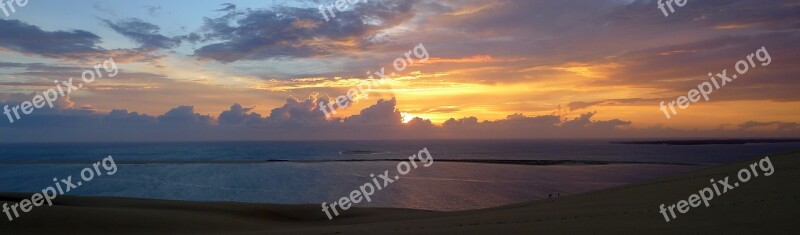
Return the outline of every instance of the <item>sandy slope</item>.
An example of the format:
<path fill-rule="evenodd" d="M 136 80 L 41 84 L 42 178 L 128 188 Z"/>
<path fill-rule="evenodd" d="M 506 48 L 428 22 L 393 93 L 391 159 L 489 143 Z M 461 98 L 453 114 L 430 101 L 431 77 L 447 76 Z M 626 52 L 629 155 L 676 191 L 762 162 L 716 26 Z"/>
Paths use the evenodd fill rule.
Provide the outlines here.
<path fill-rule="evenodd" d="M 686 214 L 679 214 L 677 218 L 668 224 L 658 210 L 658 205 L 675 203 L 710 185 L 709 178 L 721 179 L 730 175 L 734 182 L 736 172 L 759 159 L 705 169 L 634 185 L 548 200 L 543 200 L 489 209 L 457 212 L 435 212 L 395 209 L 352 209 L 329 222 L 317 205 L 304 206 L 233 203 L 209 203 L 89 197 L 62 197 L 57 200 L 57 206 L 35 209 L 12 222 L 2 217 L 0 221 L 0 234 L 271 234 L 530 234 L 538 232 L 551 233 L 582 233 L 667 234 L 704 233 L 797 234 L 800 230 L 800 223 L 795 222 L 800 215 L 800 187 L 797 182 L 800 178 L 800 151 L 770 157 L 776 172 L 768 177 L 757 177 L 712 200 L 712 206 L 693 208 Z M 0 195 L 1 201 L 17 201 L 30 195 L 4 193 Z"/>

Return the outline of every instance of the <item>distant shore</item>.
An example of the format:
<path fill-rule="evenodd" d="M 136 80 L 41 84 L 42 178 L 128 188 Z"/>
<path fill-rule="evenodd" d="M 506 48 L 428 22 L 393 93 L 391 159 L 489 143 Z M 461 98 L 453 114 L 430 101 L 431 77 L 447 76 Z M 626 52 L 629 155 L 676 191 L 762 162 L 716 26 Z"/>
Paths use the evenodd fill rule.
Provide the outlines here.
<path fill-rule="evenodd" d="M 284 205 L 217 202 L 193 202 L 101 197 L 81 197 L 63 196 L 55 200 L 56 206 L 38 208 L 11 222 L 5 219 L 0 220 L 0 231 L 10 234 L 449 234 L 528 234 L 532 233 L 561 234 L 609 233 L 622 234 L 684 234 L 689 233 L 740 234 L 744 233 L 759 234 L 786 233 L 797 230 L 796 219 L 800 212 L 800 187 L 795 187 L 800 175 L 800 150 L 789 153 L 769 156 L 775 167 L 774 175 L 755 179 L 745 185 L 714 199 L 710 207 L 697 207 L 668 224 L 657 210 L 660 204 L 678 201 L 708 185 L 711 178 L 720 179 L 726 176 L 735 177 L 736 172 L 763 156 L 754 156 L 752 160 L 712 167 L 636 184 L 579 194 L 485 209 L 453 212 L 439 212 L 405 209 L 353 208 L 330 222 L 321 211 L 319 205 Z M 16 193 L 0 193 L 0 201 L 17 202 L 31 195 Z"/>
<path fill-rule="evenodd" d="M 544 166 L 555 165 L 600 165 L 623 164 L 639 164 L 662 165 L 671 165 L 692 166 L 697 164 L 670 162 L 654 162 L 632 161 L 605 161 L 583 160 L 516 160 L 494 159 L 436 159 L 437 162 L 471 163 L 490 164 L 532 165 Z M 328 160 L 118 160 L 115 164 L 122 165 L 155 164 L 249 164 L 272 163 L 318 163 L 341 162 L 400 162 L 406 159 L 350 159 Z M 86 164 L 86 161 L 64 160 L 16 161 L 10 160 L 4 161 L 0 160 L 0 165 L 53 165 L 76 164 Z"/>
<path fill-rule="evenodd" d="M 800 143 L 800 139 L 792 138 L 790 139 L 716 139 L 694 140 L 667 140 L 645 141 L 632 141 L 610 142 L 617 144 L 624 144 L 647 145 L 719 145 L 742 144 L 769 143 Z"/>

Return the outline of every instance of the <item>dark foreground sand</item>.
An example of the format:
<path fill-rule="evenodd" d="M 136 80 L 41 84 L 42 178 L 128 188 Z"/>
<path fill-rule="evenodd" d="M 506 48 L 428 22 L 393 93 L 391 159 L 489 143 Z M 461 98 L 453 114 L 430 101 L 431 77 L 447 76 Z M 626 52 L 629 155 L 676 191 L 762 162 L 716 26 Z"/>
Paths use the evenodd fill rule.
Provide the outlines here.
<path fill-rule="evenodd" d="M 0 219 L 0 234 L 359 234 L 522 234 L 545 233 L 594 234 L 598 233 L 637 234 L 800 234 L 800 169 L 800 150 L 788 154 L 769 156 L 776 171 L 770 177 L 760 176 L 712 200 L 712 206 L 693 208 L 686 214 L 679 214 L 677 219 L 667 223 L 658 211 L 659 204 L 673 204 L 710 185 L 710 178 L 721 179 L 730 175 L 732 184 L 736 180 L 736 172 L 759 159 L 710 168 L 638 184 L 576 195 L 480 210 L 456 212 L 436 212 L 396 209 L 351 209 L 343 215 L 329 222 L 317 205 L 304 206 L 233 203 L 215 203 L 84 197 L 59 197 L 56 206 L 37 208 L 12 222 L 8 221 L 3 213 Z M 0 202 L 16 202 L 31 195 L 27 194 L 0 193 Z"/>

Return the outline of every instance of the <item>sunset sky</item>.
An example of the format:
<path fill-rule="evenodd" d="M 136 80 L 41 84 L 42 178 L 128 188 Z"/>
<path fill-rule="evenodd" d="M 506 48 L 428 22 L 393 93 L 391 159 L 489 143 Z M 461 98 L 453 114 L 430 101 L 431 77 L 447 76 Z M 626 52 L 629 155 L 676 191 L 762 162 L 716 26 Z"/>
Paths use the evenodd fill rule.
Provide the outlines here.
<path fill-rule="evenodd" d="M 3 118 L 0 127 L 4 141 L 68 140 L 42 137 L 48 128 L 98 127 L 92 140 L 111 135 L 133 135 L 119 140 L 141 140 L 156 132 L 133 134 L 116 125 L 97 127 L 93 122 L 109 123 L 113 109 L 132 131 L 137 124 L 157 126 L 173 114 L 221 129 L 227 124 L 260 126 L 262 132 L 271 132 L 271 126 L 315 126 L 321 113 L 313 103 L 342 95 L 366 78 L 366 72 L 384 67 L 391 71 L 393 61 L 422 42 L 430 55 L 429 61 L 411 66 L 349 108 L 338 110 L 337 119 L 320 121 L 341 124 L 352 120 L 384 117 L 394 125 L 399 111 L 407 125 L 432 125 L 439 129 L 450 118 L 453 125 L 477 125 L 500 134 L 490 137 L 603 137 L 604 127 L 629 133 L 607 136 L 634 137 L 798 136 L 800 117 L 800 3 L 791 0 L 729 1 L 723 0 L 691 1 L 666 18 L 653 0 L 538 1 L 534 0 L 418 0 L 358 2 L 326 23 L 317 7 L 335 3 L 329 0 L 283 1 L 237 1 L 233 3 L 206 0 L 184 1 L 58 1 L 32 0 L 0 23 L 0 104 L 16 105 L 55 85 L 52 81 L 81 76 L 80 72 L 112 56 L 121 70 L 116 78 L 99 80 L 78 91 L 53 110 L 38 110 L 11 125 Z M 660 101 L 670 102 L 708 79 L 708 72 L 734 71 L 734 64 L 763 46 L 770 52 L 771 64 L 755 68 L 710 95 L 710 101 L 695 103 L 669 120 L 659 108 Z M 242 136 L 217 129 L 201 139 L 273 139 L 253 132 Z M 516 120 L 534 131 L 543 119 L 551 135 L 526 135 L 513 127 Z M 565 130 L 574 121 L 581 121 L 580 128 L 603 126 L 587 136 L 580 130 Z M 219 115 L 226 110 L 237 114 L 236 118 L 223 120 Z M 459 136 L 442 130 L 440 138 Z M 469 135 L 480 135 L 481 131 L 463 131 Z M 285 118 L 293 125 L 276 124 Z M 291 139 L 303 139 L 307 131 Z"/>

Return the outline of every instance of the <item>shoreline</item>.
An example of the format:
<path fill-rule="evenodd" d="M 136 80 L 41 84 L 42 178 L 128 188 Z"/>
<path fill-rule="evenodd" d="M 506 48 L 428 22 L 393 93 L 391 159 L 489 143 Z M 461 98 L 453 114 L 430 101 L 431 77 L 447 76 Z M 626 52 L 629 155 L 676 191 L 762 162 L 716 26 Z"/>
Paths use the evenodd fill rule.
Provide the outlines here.
<path fill-rule="evenodd" d="M 665 140 L 643 141 L 615 141 L 609 143 L 616 144 L 639 145 L 732 145 L 755 144 L 785 143 L 796 143 L 800 142 L 800 139 L 796 138 L 768 138 L 764 139 L 708 139 L 686 140 Z"/>
<path fill-rule="evenodd" d="M 39 234 L 55 232 L 69 234 L 171 234 L 180 233 L 203 234 L 333 234 L 374 233 L 405 234 L 412 233 L 435 234 L 454 232 L 467 234 L 528 233 L 534 232 L 557 233 L 588 233 L 600 231 L 607 233 L 697 233 L 706 232 L 717 233 L 772 232 L 795 230 L 794 216 L 800 215 L 800 188 L 794 187 L 800 176 L 800 149 L 787 153 L 770 155 L 776 170 L 774 175 L 757 179 L 714 200 L 709 207 L 698 207 L 668 224 L 658 212 L 658 204 L 674 202 L 708 185 L 709 179 L 724 175 L 735 177 L 736 172 L 762 156 L 744 161 L 701 169 L 623 186 L 583 193 L 477 210 L 441 212 L 407 209 L 369 208 L 354 208 L 329 222 L 318 205 L 288 205 L 221 202 L 198 202 L 102 197 L 62 196 L 56 199 L 54 206 L 38 208 L 11 222 L 6 219 L 0 220 L 0 230 L 18 234 Z M 31 195 L 22 193 L 0 193 L 0 201 L 7 202 L 19 201 Z M 750 226 L 757 223 L 762 226 Z"/>
<path fill-rule="evenodd" d="M 653 162 L 631 161 L 609 161 L 587 160 L 520 160 L 498 159 L 436 159 L 437 162 L 466 163 L 489 164 L 526 165 L 541 166 L 564 165 L 603 165 L 626 164 L 666 165 L 689 166 L 702 166 L 702 164 L 671 162 Z M 330 160 L 229 160 L 130 160 L 118 160 L 115 164 L 122 165 L 163 164 L 255 164 L 278 163 L 302 163 L 306 164 L 315 163 L 359 162 L 401 162 L 408 159 L 397 159 L 352 159 Z M 46 161 L 0 161 L 0 165 L 57 165 L 80 164 L 87 164 L 87 161 L 75 161 L 65 160 L 61 161 L 55 160 L 48 160 Z"/>

